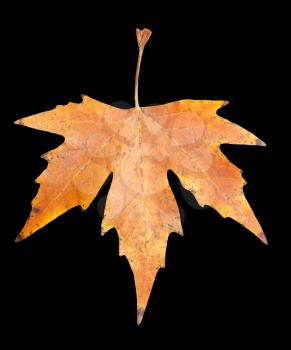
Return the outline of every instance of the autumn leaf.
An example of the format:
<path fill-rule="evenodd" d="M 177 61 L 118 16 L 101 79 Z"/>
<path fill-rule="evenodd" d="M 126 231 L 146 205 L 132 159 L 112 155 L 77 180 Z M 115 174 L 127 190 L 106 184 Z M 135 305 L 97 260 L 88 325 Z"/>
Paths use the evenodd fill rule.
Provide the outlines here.
<path fill-rule="evenodd" d="M 137 318 L 141 321 L 157 271 L 165 262 L 165 252 L 169 233 L 175 231 L 182 234 L 182 230 L 178 208 L 167 178 L 167 171 L 171 169 L 176 173 L 184 187 L 191 191 L 201 206 L 209 205 L 219 212 L 222 217 L 230 217 L 245 227 L 266 243 L 265 235 L 244 195 L 243 188 L 245 184 L 241 170 L 231 163 L 220 150 L 220 144 L 265 145 L 260 139 L 239 126 L 217 115 L 217 110 L 226 104 L 226 101 L 182 100 L 158 106 L 140 107 L 138 100 L 138 84 L 140 65 L 144 48 L 152 32 L 147 29 L 136 30 L 139 51 L 135 84 L 135 107 L 127 110 L 116 108 L 83 95 L 83 103 L 70 103 L 64 106 L 58 106 L 52 110 L 21 119 L 14 123 L 64 136 L 65 140 L 60 146 L 42 156 L 49 162 L 47 168 L 35 181 L 40 184 L 40 188 L 32 203 L 32 208 L 29 218 L 15 241 L 21 241 L 76 205 L 86 210 L 111 172 L 113 179 L 106 203 L 105 213 L 102 225 L 102 234 L 114 227 L 118 230 L 120 241 L 120 255 L 126 255 L 134 274 L 137 297 Z"/>

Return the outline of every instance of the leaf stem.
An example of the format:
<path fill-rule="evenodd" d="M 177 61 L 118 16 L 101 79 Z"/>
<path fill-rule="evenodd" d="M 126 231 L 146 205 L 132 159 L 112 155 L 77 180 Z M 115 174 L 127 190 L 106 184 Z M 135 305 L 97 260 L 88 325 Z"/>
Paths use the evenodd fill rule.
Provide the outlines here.
<path fill-rule="evenodd" d="M 138 88 L 140 69 L 141 61 L 143 53 L 144 48 L 152 33 L 149 29 L 145 28 L 143 30 L 137 29 L 136 30 L 136 34 L 139 50 L 137 64 L 136 68 L 135 83 L 135 94 L 134 92 L 135 107 L 137 111 L 141 111 L 141 109 L 139 105 L 138 94 Z"/>

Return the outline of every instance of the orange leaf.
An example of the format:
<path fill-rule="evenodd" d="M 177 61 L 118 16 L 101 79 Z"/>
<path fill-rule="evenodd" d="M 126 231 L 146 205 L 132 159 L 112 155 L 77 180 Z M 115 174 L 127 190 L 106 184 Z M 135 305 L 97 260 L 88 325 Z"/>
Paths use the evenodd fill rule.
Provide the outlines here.
<path fill-rule="evenodd" d="M 148 29 L 136 30 L 139 49 L 135 86 L 135 107 L 127 110 L 119 109 L 84 96 L 82 103 L 70 103 L 45 112 L 16 121 L 17 124 L 65 136 L 64 144 L 42 156 L 48 161 L 48 167 L 35 181 L 41 185 L 39 191 L 32 203 L 32 211 L 25 225 L 16 240 L 19 241 L 27 237 L 70 209 L 79 205 L 85 210 L 91 203 L 109 174 L 113 172 L 113 179 L 107 199 L 104 218 L 102 224 L 102 234 L 114 226 L 117 230 L 120 238 L 120 254 L 127 257 L 134 274 L 136 288 L 138 309 L 137 314 L 139 323 L 142 318 L 157 270 L 164 265 L 168 234 L 172 231 L 182 234 L 182 230 L 178 208 L 167 179 L 167 172 L 170 168 L 178 175 L 184 187 L 192 192 L 201 206 L 208 205 L 214 208 L 224 217 L 229 217 L 240 223 L 266 243 L 266 238 L 243 193 L 244 180 L 239 169 L 228 161 L 220 149 L 220 145 L 226 143 L 252 145 L 266 145 L 260 139 L 244 129 L 217 115 L 216 111 L 227 103 L 225 101 L 183 100 L 158 106 L 140 107 L 138 100 L 138 82 L 140 65 L 144 47 L 151 34 Z"/>

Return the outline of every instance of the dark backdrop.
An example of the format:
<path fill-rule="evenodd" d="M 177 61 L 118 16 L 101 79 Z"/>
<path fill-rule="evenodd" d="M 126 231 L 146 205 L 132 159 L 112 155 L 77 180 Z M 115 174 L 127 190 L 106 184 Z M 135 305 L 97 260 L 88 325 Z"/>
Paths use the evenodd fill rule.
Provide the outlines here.
<path fill-rule="evenodd" d="M 2 12 L 1 37 L 1 163 L 2 181 L 1 276 L 1 318 L 3 339 L 8 336 L 9 341 L 44 347 L 45 343 L 74 345 L 80 340 L 83 348 L 88 348 L 85 343 L 98 347 L 101 337 L 109 331 L 111 340 L 121 331 L 139 344 L 158 334 L 165 340 L 186 340 L 193 347 L 203 341 L 205 346 L 211 341 L 219 345 L 269 341 L 274 335 L 278 341 L 284 332 L 283 316 L 286 312 L 288 299 L 285 284 L 287 280 L 288 232 L 279 228 L 273 183 L 276 143 L 271 102 L 276 89 L 273 56 L 280 49 L 272 21 L 277 18 L 275 9 L 267 8 L 256 10 L 248 5 L 232 7 L 193 6 L 182 4 L 170 5 L 159 10 L 144 3 L 131 10 L 111 4 L 107 9 L 81 4 L 64 8 L 42 5 L 38 7 L 19 6 Z M 211 208 L 201 209 L 190 194 L 182 190 L 176 177 L 170 173 L 169 179 L 184 217 L 184 238 L 171 232 L 168 242 L 166 268 L 159 271 L 142 325 L 136 328 L 135 293 L 132 273 L 125 257 L 118 257 L 118 235 L 113 231 L 100 238 L 101 213 L 110 181 L 104 187 L 86 212 L 74 208 L 23 242 L 16 244 L 14 240 L 29 214 L 31 201 L 38 190 L 34 180 L 47 166 L 39 156 L 63 142 L 59 136 L 13 125 L 13 120 L 53 108 L 57 105 L 81 101 L 81 93 L 109 104 L 124 101 L 132 105 L 135 67 L 137 55 L 135 28 L 146 27 L 154 31 L 143 57 L 140 80 L 140 104 L 164 103 L 181 99 L 225 99 L 232 102 L 218 113 L 251 131 L 267 143 L 267 147 L 223 146 L 223 150 L 232 162 L 242 169 L 246 181 L 245 194 L 266 234 L 270 246 L 263 245 L 254 235 L 232 220 L 224 219 Z"/>

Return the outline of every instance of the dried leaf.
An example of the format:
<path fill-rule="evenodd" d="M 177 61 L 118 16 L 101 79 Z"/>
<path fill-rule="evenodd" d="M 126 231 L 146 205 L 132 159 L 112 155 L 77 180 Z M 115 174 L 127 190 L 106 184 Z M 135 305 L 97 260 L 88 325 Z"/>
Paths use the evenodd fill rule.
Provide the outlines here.
<path fill-rule="evenodd" d="M 208 205 L 214 208 L 224 217 L 229 217 L 240 223 L 266 243 L 266 238 L 243 193 L 244 182 L 240 170 L 229 161 L 220 150 L 220 144 L 266 145 L 260 139 L 239 126 L 217 115 L 216 111 L 227 103 L 225 101 L 183 100 L 158 106 L 140 107 L 138 101 L 138 83 L 140 64 L 144 47 L 151 34 L 148 29 L 136 31 L 139 49 L 135 89 L 135 108 L 124 110 L 110 106 L 83 95 L 83 103 L 70 103 L 65 106 L 57 106 L 55 109 L 18 120 L 17 124 L 65 136 L 64 144 L 42 156 L 49 162 L 47 168 L 35 181 L 41 185 L 39 191 L 32 203 L 32 211 L 25 225 L 16 240 L 19 241 L 27 237 L 73 207 L 80 205 L 84 211 L 89 206 L 109 174 L 113 172 L 113 179 L 106 203 L 105 214 L 102 224 L 103 233 L 113 227 L 117 229 L 120 239 L 120 254 L 127 257 L 134 274 L 138 307 L 137 314 L 139 323 L 142 318 L 157 270 L 164 265 L 167 239 L 170 232 L 175 231 L 182 234 L 182 230 L 178 208 L 167 179 L 167 172 L 170 168 L 177 174 L 184 187 L 192 192 L 201 206 Z"/>

